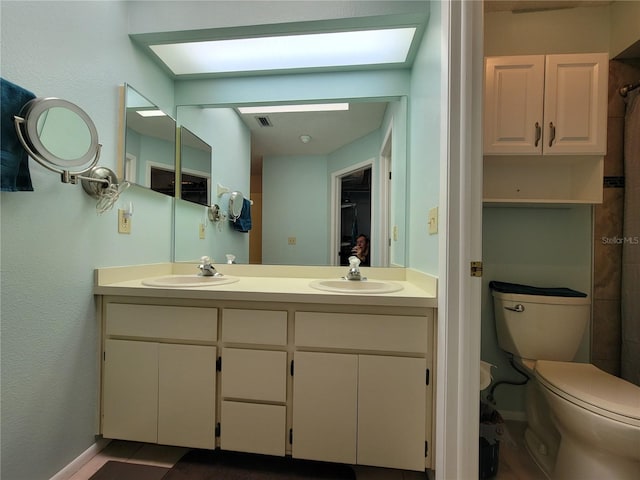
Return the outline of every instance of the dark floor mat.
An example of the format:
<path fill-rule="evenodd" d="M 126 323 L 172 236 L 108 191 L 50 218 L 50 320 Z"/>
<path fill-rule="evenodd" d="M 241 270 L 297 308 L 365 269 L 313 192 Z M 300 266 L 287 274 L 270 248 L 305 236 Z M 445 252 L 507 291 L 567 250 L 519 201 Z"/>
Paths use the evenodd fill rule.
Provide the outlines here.
<path fill-rule="evenodd" d="M 299 480 L 304 479 L 327 480 L 355 480 L 355 474 L 352 468 L 346 465 L 300 460 L 288 458 L 230 452 L 224 451 L 193 450 L 184 455 L 180 460 L 167 474 L 162 480 Z"/>
<path fill-rule="evenodd" d="M 121 462 L 115 461 L 108 461 L 88 480 L 162 480 L 170 469 L 166 468 L 155 466 Z"/>

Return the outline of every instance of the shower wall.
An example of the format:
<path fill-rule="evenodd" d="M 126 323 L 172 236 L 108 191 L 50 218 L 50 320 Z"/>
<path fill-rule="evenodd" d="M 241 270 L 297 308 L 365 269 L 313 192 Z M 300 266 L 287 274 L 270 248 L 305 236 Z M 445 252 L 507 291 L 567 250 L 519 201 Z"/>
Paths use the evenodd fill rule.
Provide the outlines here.
<path fill-rule="evenodd" d="M 623 147 L 625 104 L 618 91 L 621 86 L 640 80 L 640 59 L 623 61 L 611 60 L 609 65 L 608 144 L 604 164 L 604 177 L 603 204 L 595 206 L 594 221 L 594 268 L 593 311 L 591 357 L 591 362 L 600 368 L 615 375 L 620 375 L 621 326 L 620 299 L 621 260 L 622 256 L 624 180 L 624 166 Z"/>

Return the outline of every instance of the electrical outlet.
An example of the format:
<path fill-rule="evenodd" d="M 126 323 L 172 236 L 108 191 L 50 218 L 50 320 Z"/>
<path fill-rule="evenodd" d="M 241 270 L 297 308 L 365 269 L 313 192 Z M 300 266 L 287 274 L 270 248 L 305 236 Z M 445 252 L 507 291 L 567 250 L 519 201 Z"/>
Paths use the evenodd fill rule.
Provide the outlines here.
<path fill-rule="evenodd" d="M 118 233 L 123 234 L 131 234 L 131 216 L 126 214 L 126 210 L 120 209 L 118 211 Z"/>
<path fill-rule="evenodd" d="M 433 207 L 435 208 L 430 209 L 428 215 L 428 233 L 431 234 L 436 234 L 438 231 L 438 207 Z"/>
<path fill-rule="evenodd" d="M 205 239 L 205 225 L 202 223 L 200 223 L 199 226 L 199 238 L 201 239 Z"/>
<path fill-rule="evenodd" d="M 288 237 L 288 245 L 296 245 L 296 237 Z"/>

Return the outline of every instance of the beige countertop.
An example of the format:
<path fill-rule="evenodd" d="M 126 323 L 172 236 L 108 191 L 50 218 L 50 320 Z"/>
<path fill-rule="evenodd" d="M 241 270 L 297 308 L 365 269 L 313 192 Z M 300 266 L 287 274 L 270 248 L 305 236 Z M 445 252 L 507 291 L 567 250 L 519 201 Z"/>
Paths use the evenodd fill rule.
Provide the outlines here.
<path fill-rule="evenodd" d="M 363 275 L 371 280 L 385 281 L 400 284 L 402 289 L 395 292 L 374 294 L 331 292 L 316 289 L 310 286 L 311 281 L 322 279 L 338 279 L 346 273 L 346 267 L 265 266 L 259 265 L 215 265 L 221 274 L 238 278 L 237 282 L 219 285 L 188 287 L 160 287 L 143 285 L 142 281 L 150 278 L 171 275 L 197 274 L 197 266 L 192 263 L 164 263 L 138 266 L 100 268 L 95 270 L 94 294 L 100 295 L 166 298 L 257 301 L 296 303 L 322 303 L 344 305 L 371 305 L 437 308 L 437 278 L 405 268 L 361 268 Z"/>

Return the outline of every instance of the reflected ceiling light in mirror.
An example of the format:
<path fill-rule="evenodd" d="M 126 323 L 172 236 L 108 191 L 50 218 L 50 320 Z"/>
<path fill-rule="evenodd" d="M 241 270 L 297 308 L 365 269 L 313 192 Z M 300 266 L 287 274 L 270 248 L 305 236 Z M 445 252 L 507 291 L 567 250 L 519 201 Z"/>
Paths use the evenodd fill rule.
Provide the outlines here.
<path fill-rule="evenodd" d="M 159 110 L 136 110 L 136 113 L 143 117 L 153 117 L 166 116 L 166 115 L 163 111 Z"/>
<path fill-rule="evenodd" d="M 289 69 L 391 64 L 405 62 L 416 30 L 415 26 L 414 27 L 365 30 L 249 38 L 150 45 L 151 50 L 177 75 L 213 73 L 222 73 Z"/>
<path fill-rule="evenodd" d="M 329 104 L 308 104 L 286 105 L 271 105 L 242 107 L 238 107 L 238 111 L 243 114 L 257 114 L 280 113 L 312 112 L 331 111 L 345 111 L 349 110 L 349 103 L 331 103 Z"/>

